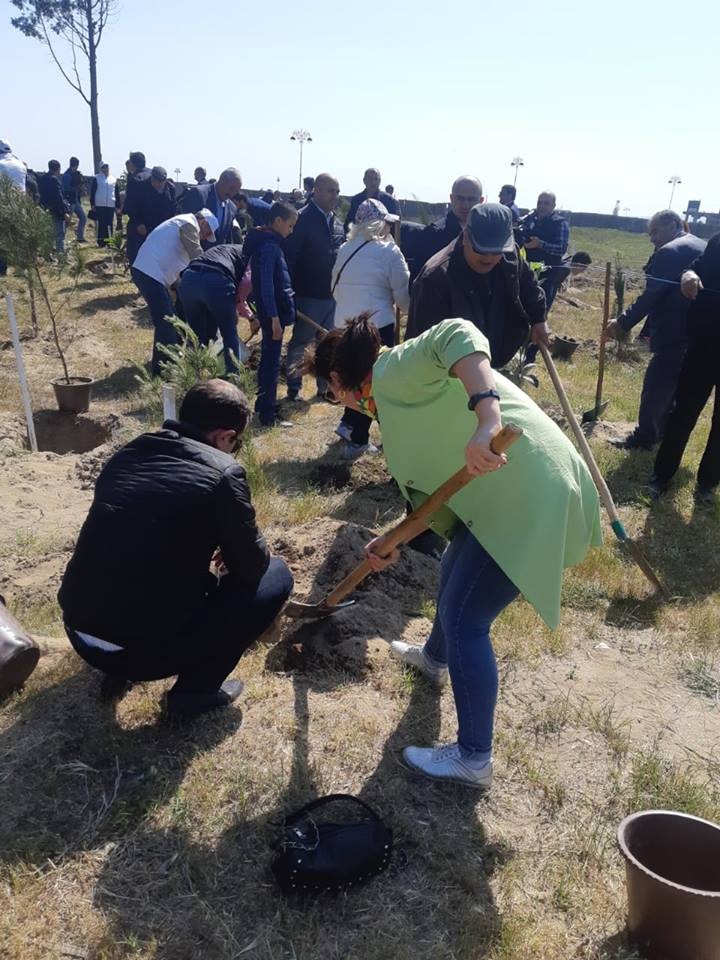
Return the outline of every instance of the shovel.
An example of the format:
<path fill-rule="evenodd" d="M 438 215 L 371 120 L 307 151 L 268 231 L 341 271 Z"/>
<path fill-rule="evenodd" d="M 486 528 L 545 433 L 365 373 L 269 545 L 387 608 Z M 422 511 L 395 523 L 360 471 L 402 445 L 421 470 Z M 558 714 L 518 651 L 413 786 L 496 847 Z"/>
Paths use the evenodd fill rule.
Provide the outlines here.
<path fill-rule="evenodd" d="M 386 534 L 381 557 L 389 556 L 395 548 L 407 543 L 427 528 L 429 519 L 434 513 L 473 479 L 465 465 L 437 489 L 426 501 Z M 325 617 L 354 604 L 354 600 L 342 602 L 372 571 L 369 562 L 366 558 L 319 603 L 313 604 L 290 600 L 283 612 L 293 619 L 313 619 Z M 493 453 L 500 454 L 509 448 L 522 434 L 521 428 L 510 424 L 502 428 L 490 442 Z"/>
<path fill-rule="evenodd" d="M 585 411 L 582 415 L 582 423 L 597 422 L 607 408 L 609 401 L 602 399 L 606 345 L 606 331 L 609 318 L 610 302 L 611 263 L 607 261 L 606 266 L 604 293 L 603 313 L 599 353 L 598 376 L 594 409 Z"/>
<path fill-rule="evenodd" d="M 598 467 L 585 436 L 570 405 L 568 398 L 553 361 L 546 346 L 540 342 L 540 348 L 547 368 L 559 398 L 566 417 L 572 429 L 584 459 L 592 476 L 603 504 L 609 516 L 614 534 L 624 545 L 634 560 L 658 593 L 667 598 L 668 593 L 638 545 L 628 535 L 620 519 L 610 491 Z"/>

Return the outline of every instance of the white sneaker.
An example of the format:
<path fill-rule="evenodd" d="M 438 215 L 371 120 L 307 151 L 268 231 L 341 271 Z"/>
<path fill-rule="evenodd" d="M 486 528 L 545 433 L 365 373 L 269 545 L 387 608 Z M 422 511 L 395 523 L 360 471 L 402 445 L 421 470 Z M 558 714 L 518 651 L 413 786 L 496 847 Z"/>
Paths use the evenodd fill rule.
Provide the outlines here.
<path fill-rule="evenodd" d="M 345 423 L 341 421 L 335 430 L 335 434 L 345 441 L 350 442 L 351 440 L 352 430 L 350 426 Z"/>
<path fill-rule="evenodd" d="M 409 767 L 433 779 L 452 781 L 479 789 L 489 789 L 492 783 L 492 759 L 478 768 L 471 767 L 462 757 L 457 742 L 435 748 L 406 747 L 403 751 L 403 758 Z"/>
<path fill-rule="evenodd" d="M 409 644 L 402 641 L 391 641 L 390 650 L 392 656 L 426 676 L 431 682 L 438 686 L 443 686 L 448 681 L 448 667 L 437 666 L 431 663 L 425 654 L 423 647 Z"/>
<path fill-rule="evenodd" d="M 375 455 L 380 453 L 380 448 L 371 443 L 365 444 L 355 444 L 350 441 L 345 444 L 340 455 L 342 459 L 353 461 L 365 454 Z"/>

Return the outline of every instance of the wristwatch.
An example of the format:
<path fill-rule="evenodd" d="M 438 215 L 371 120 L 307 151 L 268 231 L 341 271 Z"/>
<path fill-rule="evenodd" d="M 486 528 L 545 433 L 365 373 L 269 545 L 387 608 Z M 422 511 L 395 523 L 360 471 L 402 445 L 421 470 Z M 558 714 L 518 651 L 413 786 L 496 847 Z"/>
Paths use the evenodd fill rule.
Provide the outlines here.
<path fill-rule="evenodd" d="M 468 402 L 468 409 L 473 412 L 479 402 L 487 398 L 493 398 L 499 401 L 500 397 L 499 393 L 493 389 L 489 389 L 489 390 L 471 395 Z"/>

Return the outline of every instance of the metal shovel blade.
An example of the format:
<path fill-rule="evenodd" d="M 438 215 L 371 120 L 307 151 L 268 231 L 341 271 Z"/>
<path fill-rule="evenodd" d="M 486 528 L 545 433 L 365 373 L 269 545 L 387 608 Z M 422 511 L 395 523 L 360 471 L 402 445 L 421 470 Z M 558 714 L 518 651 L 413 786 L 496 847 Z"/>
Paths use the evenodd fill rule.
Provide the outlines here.
<path fill-rule="evenodd" d="M 605 400 L 591 410 L 585 411 L 582 415 L 581 421 L 583 424 L 597 421 L 604 413 L 609 403 L 609 400 Z"/>
<path fill-rule="evenodd" d="M 283 611 L 284 614 L 293 619 L 320 619 L 328 617 L 341 610 L 355 604 L 356 600 L 349 600 L 330 606 L 321 602 L 314 604 L 291 600 L 286 605 Z"/>

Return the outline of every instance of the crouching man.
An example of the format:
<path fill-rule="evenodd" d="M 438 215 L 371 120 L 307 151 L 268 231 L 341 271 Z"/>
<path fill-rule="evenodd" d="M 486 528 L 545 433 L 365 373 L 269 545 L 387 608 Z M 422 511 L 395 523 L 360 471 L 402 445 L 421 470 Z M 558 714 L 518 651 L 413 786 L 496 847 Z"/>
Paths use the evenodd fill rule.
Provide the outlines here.
<path fill-rule="evenodd" d="M 293 588 L 292 575 L 282 559 L 271 556 L 257 525 L 245 473 L 234 457 L 250 414 L 246 396 L 235 386 L 219 379 L 195 384 L 182 402 L 178 422 L 168 420 L 159 431 L 141 435 L 116 453 L 98 476 L 93 503 L 67 567 L 58 597 L 71 644 L 85 661 L 105 674 L 102 691 L 106 697 L 121 696 L 131 682 L 178 676 L 167 697 L 167 714 L 172 717 L 192 717 L 234 701 L 243 689 L 240 680 L 226 680 L 247 648 L 274 622 Z M 223 575 L 209 572 L 213 558 Z"/>

